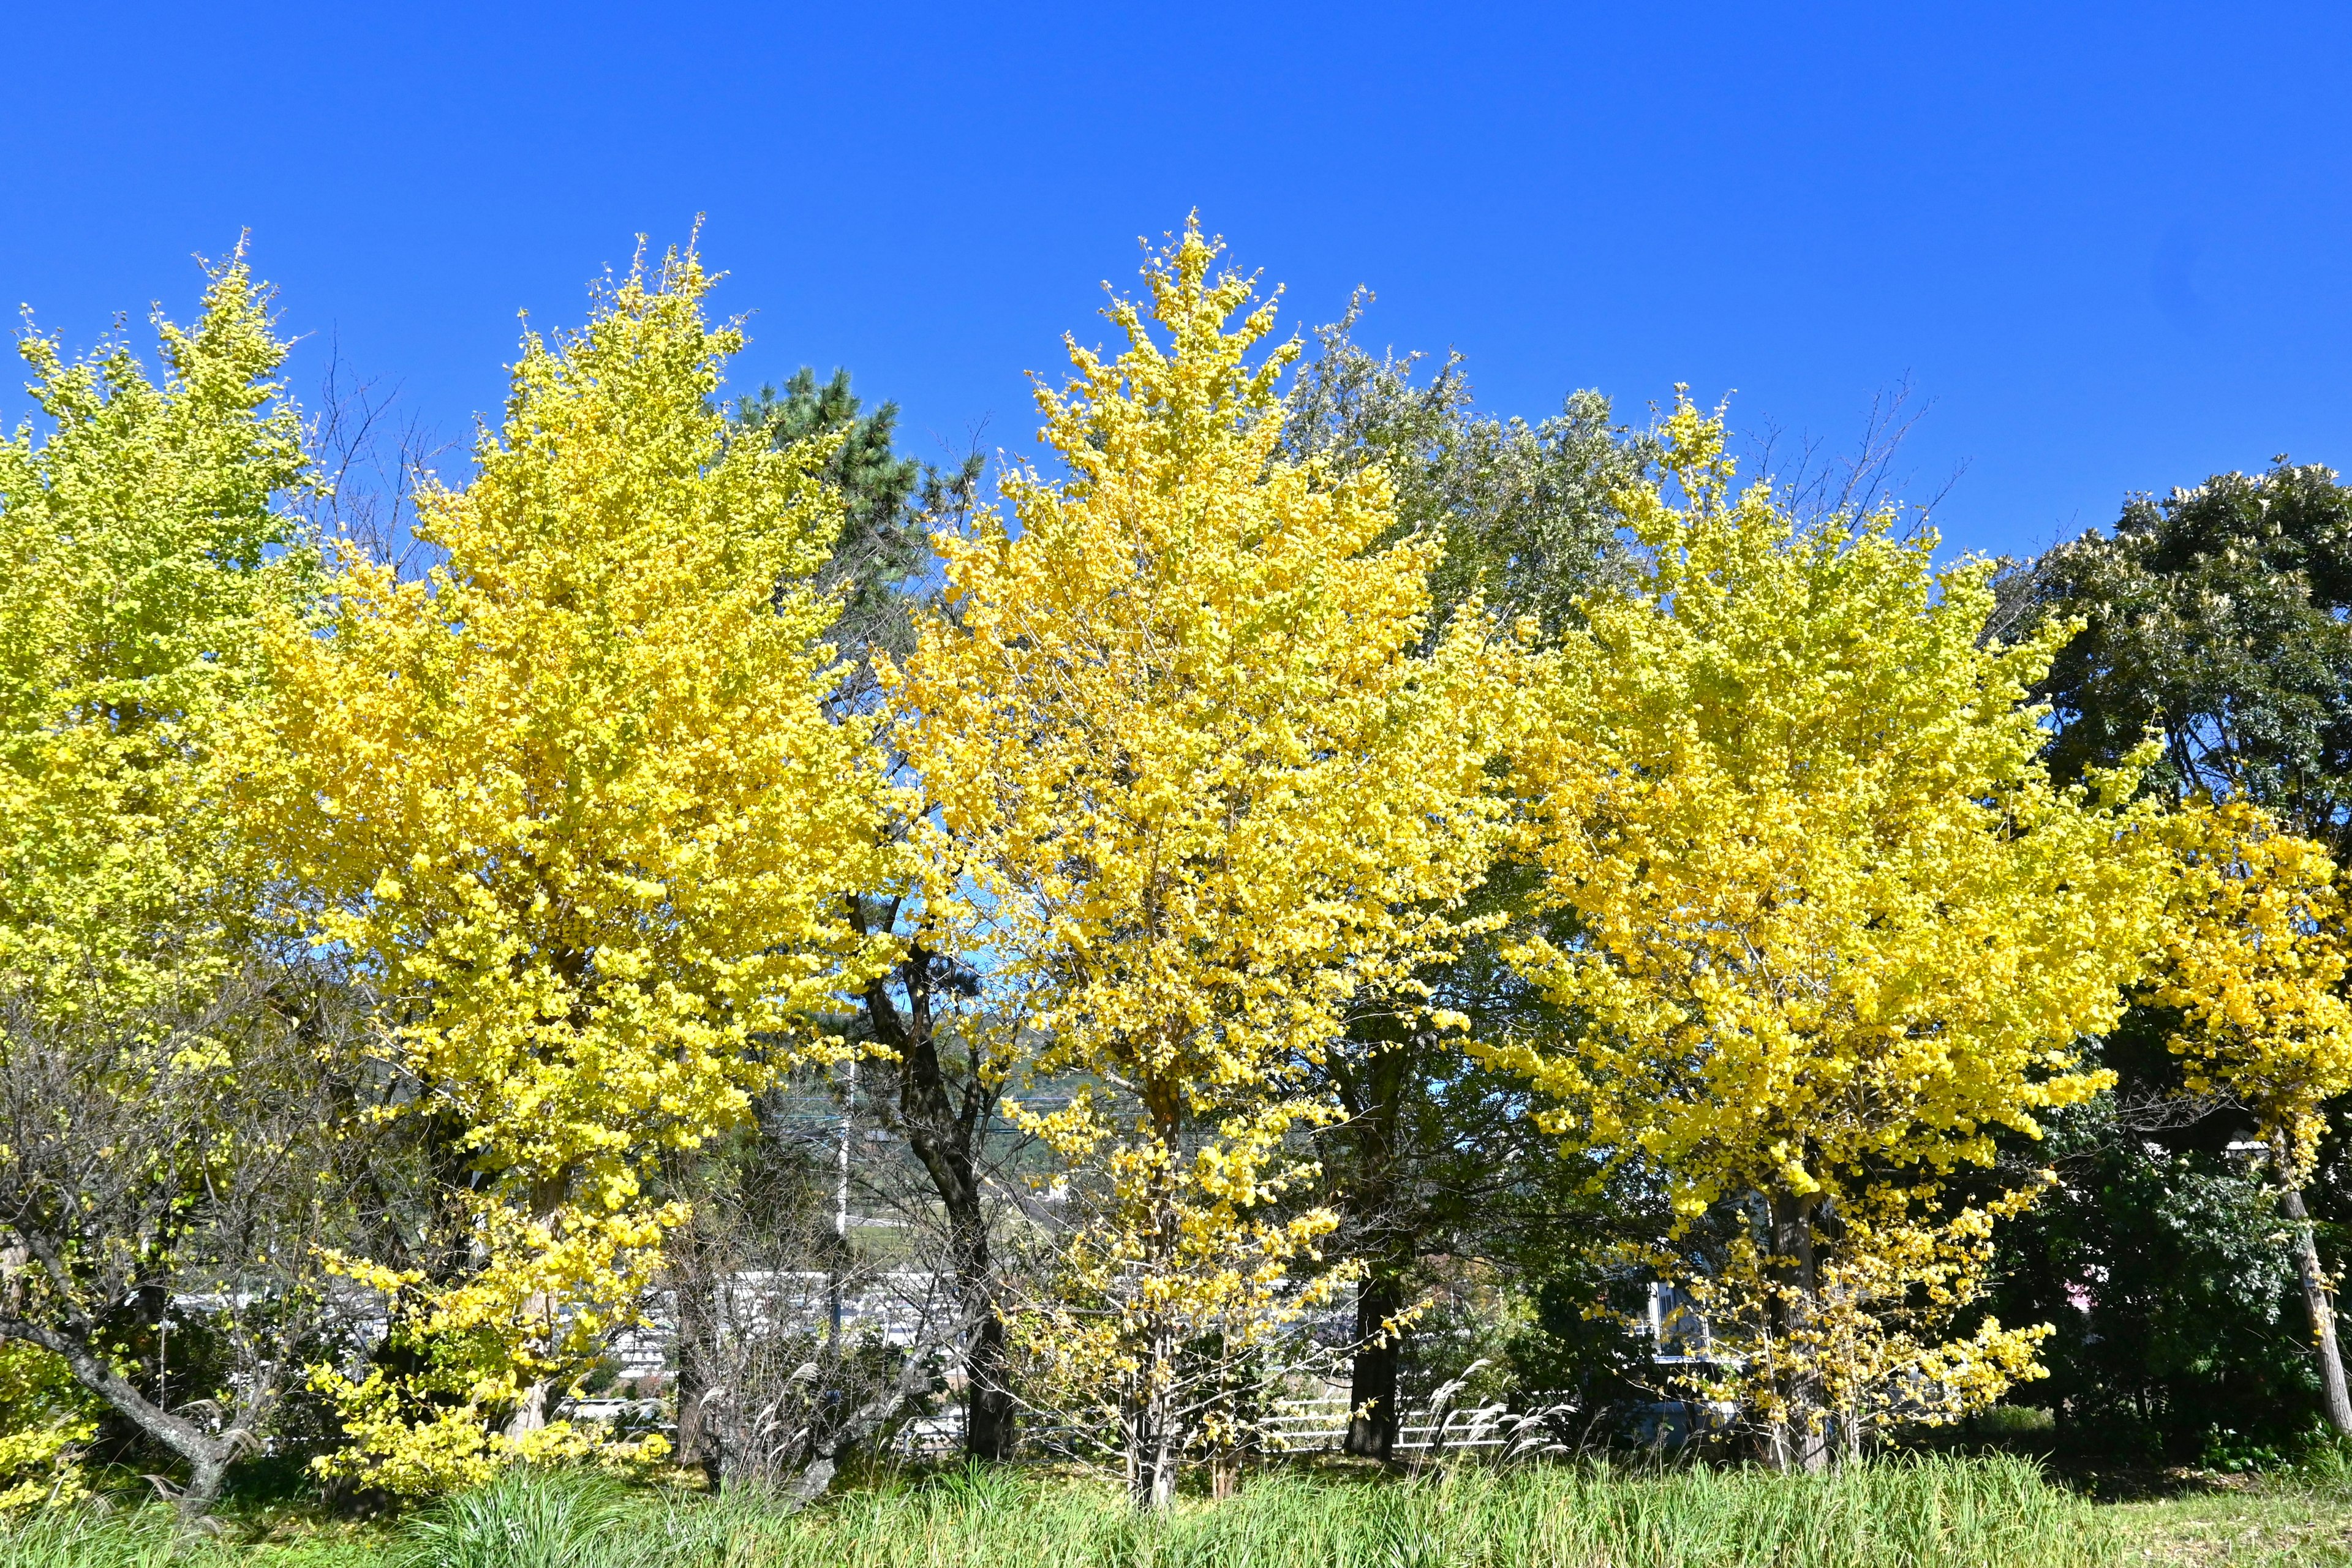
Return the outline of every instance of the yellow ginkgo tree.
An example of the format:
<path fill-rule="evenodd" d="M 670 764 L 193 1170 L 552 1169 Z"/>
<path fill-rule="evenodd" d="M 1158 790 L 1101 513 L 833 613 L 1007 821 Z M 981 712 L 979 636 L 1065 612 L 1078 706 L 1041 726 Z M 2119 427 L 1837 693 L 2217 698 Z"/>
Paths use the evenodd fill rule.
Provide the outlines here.
<path fill-rule="evenodd" d="M 278 1002 L 253 918 L 260 884 L 230 807 L 263 692 L 264 619 L 306 599 L 317 582 L 317 556 L 290 502 L 314 486 L 300 420 L 279 375 L 289 345 L 272 330 L 272 290 L 252 276 L 241 248 L 211 270 L 199 317 L 182 326 L 156 313 L 163 374 L 152 375 L 123 335 L 78 358 L 30 326 L 18 344 L 39 414 L 0 440 L 0 1510 L 75 1491 L 71 1458 L 99 1403 L 185 1468 L 179 1506 L 192 1515 L 210 1508 L 231 1465 L 252 1450 L 289 1381 L 278 1344 L 306 1333 L 322 1316 L 309 1215 L 335 1198 L 301 1182 L 259 1192 L 260 1172 L 320 1169 L 320 1129 L 249 1114 L 259 1085 L 283 1088 L 249 1023 Z M 121 1347 L 151 1303 L 206 1299 L 216 1373 L 168 1384 L 124 1363 Z M 249 1331 L 271 1319 L 268 1344 Z"/>
<path fill-rule="evenodd" d="M 1708 1215 L 1723 1241 L 1706 1267 L 1675 1247 L 1658 1261 L 1709 1305 L 1729 1382 L 1783 1463 L 1818 1463 L 1885 1418 L 1950 1417 L 2031 1373 L 2035 1333 L 1985 1321 L 1972 1338 L 1948 1340 L 1944 1326 L 1979 1294 L 1992 1219 L 2029 1195 L 1963 1203 L 1948 1178 L 1992 1164 L 2001 1131 L 2036 1136 L 2040 1112 L 2086 1099 L 2105 1080 L 2078 1062 L 2075 1044 L 2111 1025 L 2154 942 L 2166 878 L 2147 805 L 2119 805 L 2120 777 L 2088 792 L 2053 787 L 2039 758 L 2043 738 L 2025 694 L 2052 653 L 2049 639 L 2006 650 L 1980 639 L 1992 602 L 1986 563 L 1935 569 L 1933 535 L 1898 536 L 1892 515 L 1797 522 L 1761 483 L 1736 490 L 1720 425 L 1683 400 L 1664 424 L 1666 480 L 1619 497 L 1638 547 L 1632 584 L 1589 596 L 1558 655 L 1518 759 L 1528 810 L 1525 847 L 1545 877 L 1541 902 L 1573 933 L 1514 944 L 1515 963 L 1573 1022 L 1557 1037 L 1504 1041 L 1490 1052 L 1549 1095 L 1548 1125 L 1570 1141 L 1653 1173 L 1670 1196 L 1682 1241 Z"/>
<path fill-rule="evenodd" d="M 2153 999 L 2181 1016 L 2170 1042 L 2191 1093 L 2227 1095 L 2252 1115 L 2271 1155 L 2320 1371 L 2326 1415 L 2338 1432 L 2352 1433 L 2352 1405 L 2339 1349 L 2333 1295 L 2302 1194 L 2326 1129 L 2325 1103 L 2352 1091 L 2352 1008 L 2344 996 L 2348 951 L 2338 872 L 2325 845 L 2282 831 L 2262 810 L 2243 801 L 2189 802 L 2173 820 L 2180 868 Z"/>
<path fill-rule="evenodd" d="M 988 969 L 1011 1055 L 1026 1055 L 1010 1114 L 1062 1156 L 1084 1221 L 1066 1236 L 1055 1296 L 1015 1315 L 1034 1394 L 1117 1425 L 1138 1505 L 1165 1505 L 1188 1450 L 1229 1436 L 1245 1369 L 1296 1317 L 1349 1278 L 1317 1253 L 1334 1216 L 1305 1203 L 1297 1135 L 1331 1114 L 1305 1070 L 1341 1034 L 1350 1004 L 1375 995 L 1412 1011 L 1418 969 L 1455 951 L 1465 931 L 1460 900 L 1483 879 L 1505 805 L 1486 767 L 1513 705 L 1517 653 L 1472 612 L 1420 658 L 1434 538 L 1375 547 L 1394 521 L 1389 481 L 1378 468 L 1341 479 L 1279 455 L 1287 343 L 1250 363 L 1274 316 L 1244 277 L 1211 274 L 1218 247 L 1190 227 L 1147 268 L 1148 305 L 1116 299 L 1106 312 L 1126 341 L 1115 359 L 1072 346 L 1073 381 L 1038 395 L 1060 477 L 1018 470 L 1003 481 L 1020 527 L 989 517 L 969 536 L 941 538 L 947 595 L 907 661 L 886 674 L 897 741 L 920 793 L 916 843 L 934 900 L 959 902 L 971 960 Z"/>
<path fill-rule="evenodd" d="M 324 625 L 285 619 L 274 641 L 287 786 L 273 810 L 289 868 L 318 894 L 318 934 L 355 954 L 383 994 L 408 1114 L 429 1120 L 460 1190 L 463 1230 L 435 1266 L 348 1265 L 391 1299 L 401 1349 L 359 1377 L 321 1369 L 353 1440 L 331 1461 L 396 1489 L 426 1490 L 478 1478 L 507 1458 L 581 1447 L 548 1405 L 634 1310 L 677 1211 L 646 1195 L 649 1163 L 741 1121 L 752 1096 L 787 1064 L 832 1047 L 809 1022 L 866 963 L 866 946 L 845 923 L 845 892 L 877 880 L 877 786 L 862 724 L 828 718 L 830 601 L 807 584 L 839 527 L 839 504 L 812 477 L 824 451 L 729 441 L 714 395 L 740 332 L 703 318 L 709 279 L 694 256 L 674 254 L 606 286 L 582 331 L 524 341 L 501 426 L 477 442 L 475 477 L 461 489 L 424 487 L 416 531 L 446 556 L 421 583 L 362 558 L 347 564 Z"/>

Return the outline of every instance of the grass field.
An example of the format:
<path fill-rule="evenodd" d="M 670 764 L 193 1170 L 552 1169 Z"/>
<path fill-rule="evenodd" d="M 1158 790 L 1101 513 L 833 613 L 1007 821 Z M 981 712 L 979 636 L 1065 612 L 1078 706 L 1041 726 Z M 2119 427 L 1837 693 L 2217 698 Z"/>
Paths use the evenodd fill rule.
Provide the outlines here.
<path fill-rule="evenodd" d="M 794 1516 L 751 1494 L 719 1498 L 629 1489 L 591 1479 L 519 1475 L 385 1527 L 331 1523 L 295 1510 L 233 1515 L 216 1537 L 178 1541 L 160 1508 L 40 1520 L 0 1536 L 0 1568 L 142 1568 L 173 1561 L 203 1568 L 1978 1568 L 2108 1564 L 2352 1565 L 2352 1495 L 2335 1486 L 2272 1482 L 2188 1490 L 2150 1501 L 2094 1502 L 2049 1482 L 2026 1460 L 1997 1458 L 1895 1460 L 1818 1478 L 1695 1468 L 1639 1473 L 1587 1466 L 1451 1473 L 1405 1480 L 1329 1474 L 1266 1474 L 1225 1503 L 1187 1500 L 1164 1520 L 1138 1520 L 1104 1484 L 1025 1471 L 953 1474 L 862 1488 Z"/>

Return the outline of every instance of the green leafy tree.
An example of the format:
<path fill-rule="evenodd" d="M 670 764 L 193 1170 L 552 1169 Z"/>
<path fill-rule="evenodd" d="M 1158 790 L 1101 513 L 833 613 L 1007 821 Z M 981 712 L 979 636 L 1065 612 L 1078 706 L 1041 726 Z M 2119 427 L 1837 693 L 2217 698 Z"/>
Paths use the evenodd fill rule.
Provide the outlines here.
<path fill-rule="evenodd" d="M 1559 414 L 1535 424 L 1477 413 L 1461 356 L 1452 354 L 1420 379 L 1421 355 L 1373 354 L 1354 342 L 1353 331 L 1366 297 L 1360 294 L 1342 321 L 1318 330 L 1318 352 L 1301 365 L 1285 426 L 1284 445 L 1294 459 L 1320 458 L 1343 474 L 1378 464 L 1388 471 L 1396 494 L 1394 537 L 1442 531 L 1444 548 L 1431 573 L 1433 639 L 1474 595 L 1507 619 L 1533 616 L 1548 642 L 1575 622 L 1577 595 L 1622 574 L 1627 558 L 1616 533 L 1622 521 L 1613 498 L 1649 473 L 1660 448 L 1654 437 L 1614 422 L 1610 399 L 1595 390 L 1571 392 Z"/>
<path fill-rule="evenodd" d="M 1015 1442 L 1015 1409 L 1005 1370 L 1005 1328 L 994 1304 L 996 1268 L 988 1196 L 986 1143 L 1003 1127 L 996 1113 L 1002 1083 L 983 1070 L 984 1053 L 973 1033 L 956 1026 L 972 989 L 970 975 L 935 948 L 940 934 L 925 926 L 922 901 L 895 886 L 848 900 L 849 919 L 860 932 L 887 938 L 897 949 L 893 965 L 861 986 L 854 1033 L 895 1090 L 878 1099 L 887 1128 L 902 1140 L 932 1184 L 951 1243 L 953 1268 L 972 1321 L 962 1368 L 966 1396 L 965 1444 L 969 1455 L 986 1461 L 1011 1458 Z M 948 470 L 899 455 L 895 447 L 898 408 L 887 401 L 865 413 L 845 369 L 822 385 L 805 366 L 779 390 L 770 385 L 736 405 L 736 425 L 782 447 L 827 437 L 839 442 L 816 474 L 844 502 L 844 530 L 814 581 L 840 594 L 840 614 L 827 636 L 849 658 L 838 700 L 850 707 L 871 697 L 872 655 L 904 658 L 914 647 L 914 611 L 929 602 L 936 565 L 929 534 L 965 517 L 977 499 L 982 460 L 976 452 Z M 904 836 L 908 824 L 892 820 L 881 829 L 893 841 Z"/>
<path fill-rule="evenodd" d="M 2008 584 L 2016 628 L 2079 617 L 2083 628 L 2061 648 L 2038 692 L 2053 704 L 2058 729 L 2051 749 L 2053 771 L 2065 779 L 2120 761 L 2154 728 L 2164 741 L 2163 762 L 2147 774 L 2148 785 L 2184 798 L 2199 792 L 2245 798 L 2268 809 L 2288 831 L 2328 844 L 2340 865 L 2352 847 L 2352 494 L 2328 468 L 2280 463 L 2264 475 L 2221 474 L 2163 498 L 2133 498 L 2111 533 L 2092 532 L 2053 548 Z"/>
<path fill-rule="evenodd" d="M 1396 520 L 1382 542 L 1426 533 L 1443 541 L 1429 574 L 1431 640 L 1475 596 L 1509 622 L 1530 616 L 1548 643 L 1574 621 L 1577 597 L 1626 570 L 1614 497 L 1650 471 L 1659 447 L 1652 437 L 1613 422 L 1610 399 L 1594 390 L 1570 393 L 1559 415 L 1535 424 L 1479 413 L 1459 354 L 1425 367 L 1422 354 L 1371 353 L 1353 335 L 1368 296 L 1360 294 L 1342 321 L 1318 330 L 1315 352 L 1300 364 L 1285 422 L 1284 447 L 1295 460 L 1318 459 L 1341 475 L 1380 466 L 1392 484 Z M 1332 1203 L 1345 1219 L 1338 1245 L 1367 1265 L 1358 1293 L 1349 1451 L 1371 1458 L 1391 1457 L 1402 1401 L 1414 1369 L 1413 1307 L 1432 1282 L 1429 1266 L 1518 1253 L 1522 1235 L 1511 1218 L 1528 1202 L 1559 1218 L 1555 1161 L 1521 1158 L 1539 1137 L 1521 1110 L 1525 1089 L 1402 1021 L 1394 998 L 1369 997 L 1317 1069 L 1346 1117 L 1321 1136 Z M 1494 1038 L 1551 1024 L 1540 997 L 1502 964 L 1484 937 L 1423 983 Z M 1482 915 L 1509 908 L 1521 889 L 1507 868 L 1473 898 Z"/>
<path fill-rule="evenodd" d="M 935 566 L 929 534 L 940 519 L 966 510 L 975 495 L 982 463 L 976 452 L 948 470 L 900 455 L 895 447 L 899 409 L 890 401 L 866 412 L 844 368 L 820 386 L 813 368 L 803 366 L 779 390 L 771 384 L 738 401 L 732 417 L 739 430 L 782 451 L 819 437 L 838 441 L 815 477 L 839 495 L 844 508 L 844 530 L 814 581 L 818 589 L 841 593 L 840 613 L 830 636 L 845 654 L 858 656 L 877 647 L 901 656 L 912 647 L 910 611 Z"/>
<path fill-rule="evenodd" d="M 2006 1321 L 2049 1321 L 2055 1331 L 2041 1350 L 2051 1377 L 2032 1395 L 2057 1414 L 2060 1441 L 2074 1451 L 2191 1462 L 2218 1428 L 2280 1447 L 2319 1415 L 2321 1391 L 2294 1297 L 2296 1273 L 2265 1181 L 2227 1151 L 2252 1130 L 2242 1116 L 2188 1117 L 2163 1089 L 2179 1090 L 2178 1061 L 2165 1048 L 2161 1021 L 2141 1014 L 2103 1043 L 2102 1058 L 2125 1087 L 2058 1114 L 2030 1157 L 2053 1163 L 2062 1178 L 2040 1205 L 2017 1218 L 2003 1235 L 1990 1310 Z"/>
<path fill-rule="evenodd" d="M 2153 731 L 2163 747 L 2143 786 L 2185 803 L 2202 797 L 2261 807 L 2287 833 L 2320 843 L 2340 868 L 2352 849 L 2352 494 L 2329 468 L 2279 460 L 2266 474 L 2222 473 L 2162 498 L 2132 498 L 2111 533 L 2088 532 L 2009 575 L 2004 636 L 2035 636 L 2053 623 L 2078 623 L 2039 688 L 2057 720 L 2049 752 L 2054 774 L 2070 778 L 2123 757 Z M 2299 1139 L 2280 1143 L 2281 1201 L 2298 1232 L 2320 1363 L 2333 1367 L 2331 1313 L 2296 1171 L 2324 1121 L 2314 1100 Z M 2330 1414 L 2341 1426 L 2352 1418 L 2331 1371 Z M 2234 1080 L 2229 1087 L 2253 1105 L 2264 1097 Z M 2126 1026 L 2153 1026 L 2145 1007 Z M 2281 1027 L 2277 1008 L 2253 1010 Z"/>

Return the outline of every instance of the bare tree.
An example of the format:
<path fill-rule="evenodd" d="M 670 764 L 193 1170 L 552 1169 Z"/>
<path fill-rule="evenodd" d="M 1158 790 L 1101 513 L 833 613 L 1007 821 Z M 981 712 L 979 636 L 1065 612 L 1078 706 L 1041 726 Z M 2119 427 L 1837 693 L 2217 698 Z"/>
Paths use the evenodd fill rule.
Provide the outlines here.
<path fill-rule="evenodd" d="M 359 374 L 342 355 L 339 342 L 331 342 L 309 437 L 323 483 L 303 499 L 309 521 L 324 540 L 348 542 L 404 579 L 418 577 L 438 559 L 438 552 L 414 534 L 418 484 L 456 444 L 442 438 L 415 414 L 399 407 L 399 385 Z"/>
<path fill-rule="evenodd" d="M 756 1123 L 725 1145 L 672 1163 L 672 1189 L 692 1200 L 692 1219 L 668 1240 L 665 1285 L 672 1299 L 678 1373 L 676 1389 L 679 1460 L 703 1468 L 714 1489 L 738 1484 L 779 1488 L 795 1506 L 822 1495 L 849 1452 L 876 1441 L 943 1387 L 970 1327 L 946 1237 L 917 1173 L 895 1158 L 848 1157 L 873 1126 L 858 1121 L 856 1100 L 845 1093 L 829 1115 L 807 1110 L 811 1096 L 781 1092 L 763 1097 Z"/>
<path fill-rule="evenodd" d="M 350 1010 L 320 978 L 255 963 L 198 991 L 108 1016 L 86 1009 L 68 1016 L 21 992 L 0 999 L 0 1225 L 6 1245 L 0 1334 L 58 1354 L 79 1384 L 188 1468 L 178 1506 L 190 1520 L 209 1510 L 232 1463 L 256 1447 L 293 1379 L 353 1304 L 324 1274 L 322 1249 L 344 1238 L 343 1189 L 368 1152 L 368 1122 L 349 1113 L 357 1060 Z M 194 1322 L 210 1342 L 205 1375 L 174 1379 L 160 1338 L 153 1367 L 126 1371 L 121 1352 L 131 1342 L 167 1334 L 172 1321 Z"/>
<path fill-rule="evenodd" d="M 1831 449 L 1822 437 L 1791 434 L 1771 421 L 1749 436 L 1755 470 L 1773 482 L 1780 505 L 1803 521 L 1832 516 L 1865 517 L 1891 506 L 1901 510 L 1906 531 L 1924 530 L 1965 471 L 1965 463 L 1958 465 L 1923 501 L 1903 495 L 1916 478 L 1916 470 L 1898 468 L 1911 437 L 1933 406 L 1933 401 L 1921 399 L 1908 372 L 1891 385 L 1874 393 L 1856 444 L 1845 449 Z"/>

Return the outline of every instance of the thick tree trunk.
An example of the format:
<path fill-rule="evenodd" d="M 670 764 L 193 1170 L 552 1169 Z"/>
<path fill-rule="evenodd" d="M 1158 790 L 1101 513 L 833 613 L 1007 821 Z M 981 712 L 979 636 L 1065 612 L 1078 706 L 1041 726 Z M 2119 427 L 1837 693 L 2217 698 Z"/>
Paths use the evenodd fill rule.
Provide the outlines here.
<path fill-rule="evenodd" d="M 990 1462 L 1013 1458 L 1017 1439 L 1016 1407 L 1009 1386 L 1006 1332 L 994 1303 L 994 1278 L 983 1191 L 968 1139 L 937 1137 L 938 1120 L 908 1118 L 910 1145 L 931 1174 L 947 1219 L 951 1257 L 963 1311 L 972 1320 L 964 1367 L 966 1384 L 966 1452 L 972 1458 Z M 915 1052 L 908 1078 L 908 1094 L 942 1105 L 947 1098 L 932 1050 Z M 919 1075 L 929 1081 L 919 1089 L 914 1082 Z"/>
<path fill-rule="evenodd" d="M 524 1386 L 517 1406 L 510 1415 L 503 1430 L 508 1438 L 516 1439 L 544 1428 L 549 1419 L 548 1406 L 553 1385 L 549 1380 L 541 1379 Z M 527 1315 L 536 1315 L 543 1321 L 552 1316 L 552 1304 L 546 1292 L 539 1292 L 527 1299 L 524 1310 Z"/>
<path fill-rule="evenodd" d="M 525 1386 L 519 1404 L 503 1428 L 506 1436 L 513 1440 L 543 1428 L 547 1423 L 547 1405 L 551 1387 L 549 1382 L 541 1380 Z"/>
<path fill-rule="evenodd" d="M 993 1311 L 983 1311 L 973 1330 L 966 1360 L 967 1394 L 966 1452 L 973 1458 L 992 1461 L 1013 1458 L 1017 1439 L 1016 1407 L 1007 1382 L 1008 1367 L 1006 1336 L 1003 1322 Z"/>
<path fill-rule="evenodd" d="M 1352 1411 L 1344 1444 L 1346 1453 L 1386 1462 L 1393 1458 L 1399 1428 L 1398 1388 L 1399 1346 L 1396 1333 L 1384 1331 L 1384 1326 L 1404 1307 L 1402 1286 L 1393 1272 L 1383 1269 L 1369 1274 L 1358 1286 L 1355 1350 L 1352 1356 L 1350 1398 Z"/>
<path fill-rule="evenodd" d="M 1170 1396 L 1149 1389 L 1127 1414 L 1127 1476 L 1131 1503 L 1140 1512 L 1159 1512 L 1173 1506 L 1181 1463 L 1181 1447 Z M 1167 1346 L 1158 1346 L 1151 1354 L 1155 1366 L 1146 1368 L 1146 1378 L 1171 1353 Z"/>
<path fill-rule="evenodd" d="M 205 1515 L 216 1502 L 224 1485 L 229 1464 L 227 1456 L 191 1463 L 189 1482 L 178 1500 L 177 1507 L 182 1521 L 192 1521 Z"/>
<path fill-rule="evenodd" d="M 2281 1207 L 2290 1225 L 2297 1273 L 2322 1377 L 2326 1417 L 2338 1433 L 2352 1435 L 2352 1394 L 2347 1394 L 2347 1377 L 2340 1352 L 2332 1293 L 2317 1250 L 2314 1226 L 2300 1189 L 2291 1184 L 2285 1138 L 2274 1135 L 2272 1142 L 2282 1176 Z"/>
<path fill-rule="evenodd" d="M 1177 1325 L 1155 1312 L 1145 1338 L 1143 1361 L 1126 1415 L 1129 1480 L 1131 1501 L 1139 1510 L 1159 1512 L 1173 1505 L 1186 1440 L 1177 1391 L 1181 1372 Z M 1183 1098 L 1172 1083 L 1146 1081 L 1140 1095 L 1162 1158 L 1153 1166 L 1152 1229 L 1143 1271 L 1155 1274 L 1170 1268 L 1179 1257 L 1181 1234 L 1174 1173 L 1181 1152 Z"/>
<path fill-rule="evenodd" d="M 1401 1419 L 1398 1390 L 1402 1331 L 1387 1327 L 1406 1306 L 1404 1284 L 1415 1239 L 1397 1204 L 1400 1131 L 1411 1068 L 1409 1043 L 1399 1039 L 1377 1042 L 1359 1070 L 1338 1075 L 1353 1166 L 1340 1192 L 1353 1247 L 1372 1262 L 1358 1290 L 1354 1348 L 1350 1371 L 1350 1419 L 1343 1447 L 1347 1453 L 1387 1462 L 1394 1458 Z"/>
<path fill-rule="evenodd" d="M 812 1455 L 809 1463 L 782 1490 L 788 1512 L 795 1512 L 824 1495 L 837 1474 L 841 1457 L 865 1442 L 906 1406 L 927 1378 L 929 1357 L 919 1348 L 908 1356 L 897 1378 L 848 1416 Z"/>
<path fill-rule="evenodd" d="M 1769 1312 L 1779 1345 L 1790 1348 L 1811 1322 L 1819 1289 L 1812 1223 L 1815 1196 L 1776 1194 L 1771 1198 L 1772 1244 L 1778 1289 Z M 1827 1468 L 1831 1449 L 1818 1373 L 1799 1355 L 1790 1355 L 1784 1363 L 1780 1392 L 1783 1408 L 1768 1431 L 1768 1456 L 1778 1468 L 1818 1473 Z"/>

